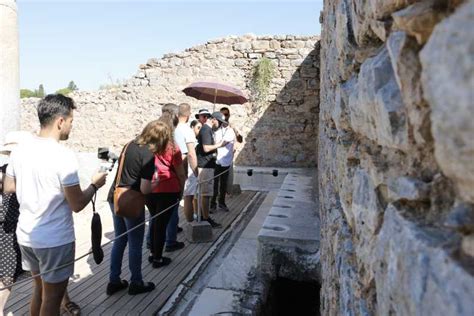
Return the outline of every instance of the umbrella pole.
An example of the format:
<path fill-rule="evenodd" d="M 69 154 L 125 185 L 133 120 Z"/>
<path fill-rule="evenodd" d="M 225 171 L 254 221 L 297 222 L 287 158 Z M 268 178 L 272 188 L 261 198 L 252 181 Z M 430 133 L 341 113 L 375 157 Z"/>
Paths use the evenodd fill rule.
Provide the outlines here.
<path fill-rule="evenodd" d="M 215 107 L 217 95 L 217 89 L 215 89 L 215 92 L 213 106 L 213 112 L 215 112 Z"/>

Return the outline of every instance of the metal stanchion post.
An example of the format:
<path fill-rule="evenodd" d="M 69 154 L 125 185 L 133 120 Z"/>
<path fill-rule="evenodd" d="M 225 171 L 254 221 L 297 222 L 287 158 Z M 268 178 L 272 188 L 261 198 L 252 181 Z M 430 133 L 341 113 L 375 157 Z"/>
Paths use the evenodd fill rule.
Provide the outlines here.
<path fill-rule="evenodd" d="M 202 195 L 201 184 L 198 180 L 198 191 L 197 189 L 198 195 L 198 211 L 198 215 L 197 217 L 198 223 L 201 222 L 201 217 L 202 201 L 201 199 Z"/>
<path fill-rule="evenodd" d="M 201 180 L 198 177 L 197 191 L 198 207 L 197 222 L 191 222 L 188 230 L 187 231 L 187 239 L 191 242 L 208 242 L 212 241 L 212 236 L 213 236 L 211 224 L 206 220 L 202 220 L 202 207 L 203 207 L 202 203 L 203 193 Z"/>

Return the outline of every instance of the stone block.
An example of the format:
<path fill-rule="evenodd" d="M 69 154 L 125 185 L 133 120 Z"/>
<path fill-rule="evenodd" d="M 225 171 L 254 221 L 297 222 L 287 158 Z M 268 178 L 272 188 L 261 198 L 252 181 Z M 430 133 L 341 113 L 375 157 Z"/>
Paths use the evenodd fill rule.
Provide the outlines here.
<path fill-rule="evenodd" d="M 370 262 L 373 248 L 374 237 L 380 229 L 383 222 L 383 214 L 384 210 L 380 204 L 376 190 L 376 189 L 368 172 L 359 168 L 354 174 L 352 200 L 352 212 L 354 220 L 354 236 L 356 240 L 355 244 L 357 251 L 359 257 L 366 259 Z"/>
<path fill-rule="evenodd" d="M 250 42 L 241 42 L 234 44 L 233 49 L 239 51 L 245 51 L 245 52 L 251 49 L 251 47 L 252 47 Z"/>
<path fill-rule="evenodd" d="M 189 313 L 188 315 L 192 316 L 213 315 L 237 314 L 240 315 L 255 315 L 254 311 L 240 307 L 238 303 L 242 293 L 226 290 L 221 290 L 206 288 L 201 294 Z"/>
<path fill-rule="evenodd" d="M 262 57 L 262 53 L 248 53 L 248 58 L 253 59 L 260 59 Z"/>
<path fill-rule="evenodd" d="M 401 90 L 403 99 L 406 104 L 411 106 L 418 105 L 422 102 L 422 93 L 420 76 L 421 72 L 421 64 L 418 57 L 419 50 L 420 48 L 413 39 L 408 36 L 405 32 L 393 32 L 388 39 L 387 43 L 387 47 L 390 57 L 396 80 L 400 90 Z"/>
<path fill-rule="evenodd" d="M 470 315 L 474 309 L 474 302 L 471 297 L 474 292 L 474 276 L 461 266 L 451 255 L 452 249 L 446 247 L 450 241 L 456 241 L 455 235 L 444 231 L 420 227 L 404 218 L 393 205 L 389 205 L 384 216 L 384 223 L 378 237 L 375 256 L 377 261 L 375 278 L 377 295 L 377 313 L 381 315 L 387 315 L 391 313 L 398 315 Z"/>
<path fill-rule="evenodd" d="M 418 179 L 410 177 L 400 177 L 395 179 L 389 179 L 388 184 L 388 198 L 390 202 L 397 201 L 429 201 L 429 188 L 428 184 Z"/>
<path fill-rule="evenodd" d="M 445 226 L 455 230 L 462 233 L 467 234 L 474 233 L 474 205 L 467 203 L 461 203 L 456 204 L 447 217 L 444 223 Z"/>
<path fill-rule="evenodd" d="M 474 147 L 474 121 L 472 117 L 474 110 L 474 54 L 472 48 L 474 44 L 474 18 L 474 3 L 470 0 L 458 8 L 456 12 L 438 25 L 420 54 L 423 71 L 422 76 L 423 93 L 431 108 L 431 128 L 435 142 L 435 158 L 444 174 L 454 182 L 462 199 L 467 202 L 474 202 L 474 161 L 473 157 Z"/>
<path fill-rule="evenodd" d="M 378 19 L 385 19 L 389 17 L 394 12 L 398 10 L 402 9 L 410 4 L 414 3 L 418 0 L 372 0 L 369 1 L 371 17 Z"/>
<path fill-rule="evenodd" d="M 464 254 L 474 258 L 474 234 L 472 234 L 470 235 L 464 236 L 462 240 L 461 248 Z"/>
<path fill-rule="evenodd" d="M 212 241 L 213 238 L 212 229 L 211 225 L 206 221 L 196 222 L 198 221 L 194 221 L 188 224 L 186 228 L 186 232 L 187 240 L 194 243 L 204 242 L 208 242 Z"/>
<path fill-rule="evenodd" d="M 237 241 L 216 272 L 207 286 L 214 289 L 219 289 L 236 291 L 240 291 L 244 292 L 248 290 L 248 284 L 249 274 L 251 271 L 255 271 L 257 264 L 257 239 L 242 239 Z M 263 292 L 263 288 L 258 289 L 252 289 L 258 291 L 261 295 Z"/>
<path fill-rule="evenodd" d="M 357 132 L 377 142 L 382 145 L 402 149 L 407 149 L 408 143 L 408 132 L 404 105 L 401 97 L 400 90 L 396 81 L 387 49 L 385 47 L 377 56 L 368 59 L 362 64 L 359 76 L 357 82 L 357 90 L 355 86 L 349 98 L 349 103 L 351 122 L 353 129 Z"/>
<path fill-rule="evenodd" d="M 344 81 L 349 78 L 352 71 L 353 71 L 354 45 L 355 44 L 351 37 L 354 36 L 350 21 L 351 17 L 348 13 L 350 9 L 346 1 L 339 1 L 337 10 L 336 11 L 335 32 L 336 34 L 335 39 L 335 46 L 337 54 L 337 58 L 334 58 L 335 67 Z"/>
<path fill-rule="evenodd" d="M 418 43 L 422 45 L 427 41 L 436 25 L 447 15 L 446 6 L 440 5 L 442 3 L 438 0 L 428 0 L 415 3 L 402 10 L 396 12 L 392 14 L 394 23 L 398 29 L 405 31 L 416 38 Z"/>
<path fill-rule="evenodd" d="M 253 41 L 252 44 L 252 49 L 255 50 L 261 50 L 265 51 L 269 49 L 270 47 L 270 42 L 266 40 L 259 40 L 257 41 Z"/>
<path fill-rule="evenodd" d="M 233 184 L 231 190 L 232 191 L 227 193 L 234 195 L 238 195 L 241 194 L 242 191 L 240 185 L 238 184 Z"/>
<path fill-rule="evenodd" d="M 280 41 L 279 41 L 275 39 L 273 40 L 271 40 L 269 46 L 270 44 L 270 48 L 273 49 L 280 49 L 281 47 Z"/>
<path fill-rule="evenodd" d="M 331 116 L 338 130 L 346 130 L 350 129 L 349 99 L 349 94 L 354 93 L 354 89 L 356 89 L 356 80 L 354 77 L 342 84 L 337 86 L 336 89 L 335 103 L 333 109 L 332 107 Z"/>
<path fill-rule="evenodd" d="M 372 19 L 374 20 L 370 20 L 370 27 L 371 29 L 377 36 L 381 41 L 385 42 L 389 36 L 392 23 L 388 21 L 384 20 L 382 21 Z"/>
<path fill-rule="evenodd" d="M 319 247 L 319 220 L 317 216 L 317 205 L 312 201 L 311 186 L 311 177 L 295 176 L 290 174 L 285 179 L 279 192 L 275 198 L 271 209 L 266 219 L 258 236 L 259 242 L 263 244 L 271 244 L 283 247 L 294 248 L 304 252 L 313 253 L 318 251 Z"/>

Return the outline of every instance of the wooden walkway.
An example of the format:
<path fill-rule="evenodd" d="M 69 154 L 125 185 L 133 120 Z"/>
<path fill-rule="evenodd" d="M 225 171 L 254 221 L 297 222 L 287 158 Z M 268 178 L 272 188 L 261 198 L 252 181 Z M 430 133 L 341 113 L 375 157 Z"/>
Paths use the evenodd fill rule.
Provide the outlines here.
<path fill-rule="evenodd" d="M 75 273 L 81 273 L 69 283 L 68 289 L 71 299 L 81 307 L 83 315 L 152 315 L 155 311 L 159 310 L 181 282 L 195 266 L 211 247 L 214 242 L 204 243 L 190 243 L 185 240 L 184 232 L 178 235 L 178 239 L 186 243 L 185 249 L 164 254 L 172 259 L 172 263 L 168 266 L 154 270 L 147 261 L 148 250 L 143 246 L 143 258 L 142 271 L 144 280 L 154 282 L 158 287 L 150 293 L 133 296 L 128 295 L 126 290 L 122 291 L 111 296 L 105 295 L 105 290 L 108 279 L 111 245 L 104 247 L 104 260 L 100 265 L 96 265 L 91 255 L 75 263 Z M 257 192 L 245 191 L 239 195 L 228 199 L 229 212 L 217 212 L 212 215 L 216 221 L 223 224 L 223 228 L 213 230 L 214 236 L 214 241 L 224 232 L 250 201 Z M 28 314 L 31 291 L 31 283 L 27 282 L 14 288 L 5 309 L 6 314 L 21 315 Z M 123 257 L 122 278 L 129 280 L 130 274 L 128 267 L 128 250 Z M 110 239 L 113 235 L 113 228 L 111 222 L 103 220 L 103 230 Z M 86 253 L 90 247 L 88 240 L 77 246 L 76 256 Z M 184 227 L 183 217 L 180 213 L 180 226 Z"/>

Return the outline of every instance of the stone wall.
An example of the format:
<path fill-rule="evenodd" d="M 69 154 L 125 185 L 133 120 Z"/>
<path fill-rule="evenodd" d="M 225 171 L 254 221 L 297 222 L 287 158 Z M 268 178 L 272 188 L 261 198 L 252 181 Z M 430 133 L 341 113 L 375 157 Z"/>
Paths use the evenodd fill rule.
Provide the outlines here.
<path fill-rule="evenodd" d="M 474 286 L 474 118 L 474 1 L 399 0 L 369 1 L 341 0 L 325 0 L 321 18 L 323 26 L 321 45 L 321 101 L 319 132 L 319 187 L 321 206 L 322 315 L 472 315 Z"/>
<path fill-rule="evenodd" d="M 238 150 L 237 163 L 241 165 L 298 167 L 314 167 L 316 163 L 317 134 L 319 103 L 319 37 L 291 36 L 262 36 L 246 35 L 241 37 L 233 36 L 208 42 L 176 54 L 165 54 L 162 59 L 151 58 L 146 64 L 140 65 L 136 75 L 120 86 L 94 92 L 76 92 L 72 95 L 78 105 L 73 131 L 68 144 L 78 151 L 94 151 L 100 146 L 111 146 L 115 151 L 142 129 L 147 122 L 160 116 L 161 112 L 161 105 L 171 102 L 176 103 L 187 102 L 192 105 L 194 112 L 205 107 L 212 111 L 213 105 L 184 95 L 181 90 L 191 83 L 197 81 L 218 81 L 238 87 L 251 97 L 250 86 L 253 65 L 263 56 L 269 58 L 277 68 L 270 87 L 270 92 L 265 102 L 249 102 L 243 105 L 230 105 L 231 121 L 244 136 L 244 143 Z M 35 112 L 36 98 L 22 101 L 22 129 L 35 130 L 38 125 Z M 216 104 L 216 111 L 222 106 Z"/>

